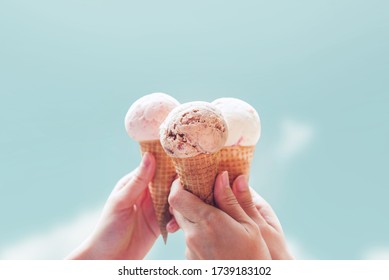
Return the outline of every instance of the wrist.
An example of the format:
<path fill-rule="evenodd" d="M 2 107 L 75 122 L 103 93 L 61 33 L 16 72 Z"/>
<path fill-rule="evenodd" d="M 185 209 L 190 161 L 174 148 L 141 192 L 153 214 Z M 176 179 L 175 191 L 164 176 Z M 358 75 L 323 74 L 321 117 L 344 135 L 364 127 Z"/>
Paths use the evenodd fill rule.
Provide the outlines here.
<path fill-rule="evenodd" d="M 85 241 L 77 248 L 67 256 L 66 255 L 65 259 L 70 260 L 87 260 L 94 259 L 91 250 L 90 245 L 89 247 L 89 242 Z"/>

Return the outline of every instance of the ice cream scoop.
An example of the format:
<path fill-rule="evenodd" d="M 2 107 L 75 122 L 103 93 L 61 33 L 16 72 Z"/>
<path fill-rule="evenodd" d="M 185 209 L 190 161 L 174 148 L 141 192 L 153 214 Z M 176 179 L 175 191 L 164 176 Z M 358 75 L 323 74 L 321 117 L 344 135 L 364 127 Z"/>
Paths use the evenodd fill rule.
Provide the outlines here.
<path fill-rule="evenodd" d="M 167 241 L 167 234 L 166 226 L 171 218 L 169 210 L 168 197 L 171 185 L 176 175 L 175 167 L 171 159 L 166 153 L 162 147 L 159 138 L 159 127 L 170 111 L 179 105 L 178 101 L 169 95 L 162 93 L 154 93 L 143 96 L 132 104 L 127 113 L 125 119 L 125 128 L 130 137 L 139 142 L 142 154 L 146 152 L 150 152 L 154 155 L 156 162 L 156 168 L 153 180 L 149 185 L 149 189 L 161 233 L 165 242 Z"/>
<path fill-rule="evenodd" d="M 205 102 L 190 102 L 179 106 L 172 110 L 161 125 L 160 132 L 160 141 L 167 154 L 171 156 L 183 187 L 194 194 L 207 203 L 213 204 L 213 186 L 218 170 L 221 149 L 225 144 L 228 134 L 227 125 L 221 113 L 216 107 L 209 103 Z"/>
<path fill-rule="evenodd" d="M 160 136 L 161 143 L 165 150 L 170 156 L 175 157 L 184 158 L 193 157 L 200 154 L 210 154 L 219 151 L 224 145 L 227 139 L 228 132 L 226 123 L 220 111 L 210 103 L 197 101 L 183 104 L 171 111 L 161 126 L 160 131 Z"/>
<path fill-rule="evenodd" d="M 128 111 L 125 118 L 125 127 L 129 136 L 139 142 L 142 141 L 154 140 L 159 139 L 159 127 L 171 110 L 172 110 L 179 105 L 178 101 L 172 97 L 164 93 L 153 93 L 144 96 L 135 101 L 131 106 Z"/>
<path fill-rule="evenodd" d="M 260 119 L 258 114 L 256 110 L 249 104 L 242 100 L 235 98 L 220 98 L 212 102 L 222 113 L 227 123 L 229 132 L 228 138 L 226 142 L 225 146 L 251 146 L 256 145 L 260 137 L 261 129 Z"/>
<path fill-rule="evenodd" d="M 255 146 L 260 138 L 261 128 L 260 119 L 256 110 L 249 104 L 239 99 L 233 98 L 221 98 L 212 102 L 222 113 L 228 125 L 229 135 L 225 146 L 221 151 L 221 157 L 219 165 L 219 172 L 228 171 L 230 184 L 231 186 L 236 178 L 240 175 L 244 175 L 249 176 L 251 164 L 254 156 Z"/>

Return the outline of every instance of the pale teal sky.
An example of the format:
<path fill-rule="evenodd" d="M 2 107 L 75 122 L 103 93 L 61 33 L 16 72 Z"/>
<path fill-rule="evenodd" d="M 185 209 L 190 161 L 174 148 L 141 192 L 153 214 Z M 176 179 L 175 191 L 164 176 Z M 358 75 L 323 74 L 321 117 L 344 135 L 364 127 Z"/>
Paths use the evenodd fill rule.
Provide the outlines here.
<path fill-rule="evenodd" d="M 157 91 L 169 93 L 180 101 L 202 100 L 209 101 L 225 96 L 238 97 L 250 103 L 258 110 L 262 123 L 262 136 L 257 148 L 251 183 L 274 207 L 283 225 L 287 237 L 297 244 L 307 257 L 323 259 L 357 259 L 366 257 L 366 252 L 374 248 L 389 248 L 389 225 L 385 218 L 389 212 L 388 166 L 389 120 L 389 1 L 194 1 L 82 1 L 13 1 L 0 2 L 0 190 L 0 252 L 35 235 L 43 235 L 52 227 L 71 221 L 86 211 L 101 208 L 112 187 L 121 176 L 135 167 L 140 158 L 137 144 L 128 138 L 124 130 L 123 119 L 130 104 L 142 95 Z M 170 243 L 166 249 L 159 241 L 151 255 L 155 258 L 183 258 L 182 234 L 169 236 Z"/>

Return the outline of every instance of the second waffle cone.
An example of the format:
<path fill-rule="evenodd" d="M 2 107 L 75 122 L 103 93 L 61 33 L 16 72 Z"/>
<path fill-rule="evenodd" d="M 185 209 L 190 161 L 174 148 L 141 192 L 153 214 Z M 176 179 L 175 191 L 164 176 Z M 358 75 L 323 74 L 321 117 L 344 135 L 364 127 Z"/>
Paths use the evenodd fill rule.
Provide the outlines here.
<path fill-rule="evenodd" d="M 168 234 L 166 228 L 167 224 L 171 218 L 169 210 L 168 197 L 170 191 L 171 185 L 176 175 L 175 167 L 170 157 L 166 153 L 162 147 L 159 140 L 153 140 L 151 141 L 144 141 L 139 143 L 141 148 L 142 156 L 145 152 L 149 152 L 154 155 L 156 162 L 156 168 L 154 177 L 152 181 L 149 186 L 150 193 L 155 211 L 156 216 L 162 236 L 166 244 Z"/>

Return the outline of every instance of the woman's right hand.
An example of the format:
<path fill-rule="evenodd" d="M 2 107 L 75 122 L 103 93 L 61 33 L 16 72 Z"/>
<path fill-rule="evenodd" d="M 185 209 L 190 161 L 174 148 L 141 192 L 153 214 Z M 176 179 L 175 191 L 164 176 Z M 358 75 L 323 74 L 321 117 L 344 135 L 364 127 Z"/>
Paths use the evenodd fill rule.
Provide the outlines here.
<path fill-rule="evenodd" d="M 245 258 L 268 259 L 294 259 L 287 246 L 281 225 L 271 206 L 250 187 L 245 176 L 239 176 L 233 183 L 232 192 L 222 176 L 228 177 L 226 172 L 218 176 L 215 186 L 215 198 L 217 206 L 224 212 L 223 214 L 215 208 L 204 203 L 192 194 L 183 190 L 177 179 L 173 184 L 170 200 L 174 217 L 166 227 L 171 234 L 181 227 L 185 233 L 187 246 L 187 258 L 241 259 Z M 245 239 L 230 230 L 234 225 L 241 229 L 245 229 L 250 238 Z M 255 236 L 255 243 L 250 239 Z M 237 221 L 241 226 L 235 225 Z M 246 255 L 242 256 L 245 251 Z"/>
<path fill-rule="evenodd" d="M 227 172 L 224 172 L 217 177 L 214 190 L 215 201 L 218 208 L 207 204 L 191 193 L 183 189 L 178 179 L 173 183 L 171 192 L 169 197 L 169 201 L 173 214 L 178 225 L 184 231 L 186 242 L 186 258 L 192 259 L 270 259 L 271 257 L 268 249 L 258 226 L 239 204 L 230 187 Z"/>

